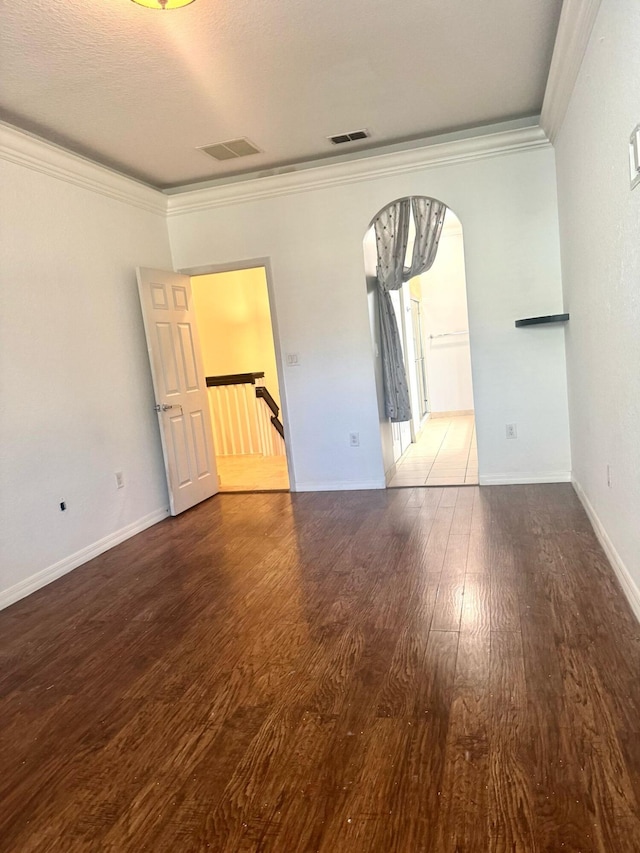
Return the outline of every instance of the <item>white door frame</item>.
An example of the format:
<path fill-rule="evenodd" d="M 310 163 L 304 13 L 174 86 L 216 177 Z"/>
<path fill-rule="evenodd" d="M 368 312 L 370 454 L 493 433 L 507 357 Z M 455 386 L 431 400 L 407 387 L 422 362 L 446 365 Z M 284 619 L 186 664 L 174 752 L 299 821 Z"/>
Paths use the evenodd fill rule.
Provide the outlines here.
<path fill-rule="evenodd" d="M 190 276 L 194 276 L 232 272 L 262 267 L 265 271 L 274 345 L 280 397 L 282 405 L 280 414 L 285 434 L 285 451 L 287 462 L 290 485 L 290 491 L 296 492 L 295 485 L 296 481 L 293 460 L 290 425 L 289 424 L 289 409 L 284 378 L 284 364 L 278 323 L 270 257 L 262 257 L 229 262 L 203 265 L 179 269 L 178 272 Z"/>
<path fill-rule="evenodd" d="M 424 426 L 430 415 L 430 401 L 429 378 L 426 362 L 426 342 L 424 332 L 423 304 L 421 300 L 415 300 L 411 295 L 410 304 L 414 301 L 418 304 L 419 332 L 420 340 L 423 356 L 423 363 L 426 399 L 425 397 L 426 412 L 421 417 L 418 426 L 417 433 L 419 434 Z M 416 376 L 416 388 L 420 391 L 420 382 Z M 412 318 L 412 338 L 413 336 L 413 316 Z"/>

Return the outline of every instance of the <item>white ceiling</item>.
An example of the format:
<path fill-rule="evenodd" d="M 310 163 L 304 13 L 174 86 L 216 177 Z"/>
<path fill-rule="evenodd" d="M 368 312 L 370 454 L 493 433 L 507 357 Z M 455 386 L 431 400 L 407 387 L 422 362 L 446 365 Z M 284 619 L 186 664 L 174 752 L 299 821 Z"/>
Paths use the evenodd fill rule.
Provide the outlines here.
<path fill-rule="evenodd" d="M 0 42 L 0 118 L 161 188 L 248 171 L 252 172 L 468 127 L 540 113 L 562 0 L 291 0 L 201 0 L 176 11 L 151 11 L 126 0 L 16 0 L 3 6 Z M 195 147 L 243 136 L 250 138 L 264 153 L 225 163 L 213 161 Z M 373 137 L 365 142 L 333 147 L 326 136 L 362 128 L 369 129 Z"/>

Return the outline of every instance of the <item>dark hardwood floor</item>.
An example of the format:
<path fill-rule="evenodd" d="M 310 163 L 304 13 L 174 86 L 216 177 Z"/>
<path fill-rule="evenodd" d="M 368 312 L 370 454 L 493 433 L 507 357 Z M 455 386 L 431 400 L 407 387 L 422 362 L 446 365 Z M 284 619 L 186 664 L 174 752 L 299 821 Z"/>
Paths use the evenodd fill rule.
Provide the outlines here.
<path fill-rule="evenodd" d="M 84 851 L 320 853 L 638 853 L 640 843 L 640 631 L 570 485 L 303 494 L 223 495 L 146 531 L 0 614 L 0 850 L 14 853 Z"/>

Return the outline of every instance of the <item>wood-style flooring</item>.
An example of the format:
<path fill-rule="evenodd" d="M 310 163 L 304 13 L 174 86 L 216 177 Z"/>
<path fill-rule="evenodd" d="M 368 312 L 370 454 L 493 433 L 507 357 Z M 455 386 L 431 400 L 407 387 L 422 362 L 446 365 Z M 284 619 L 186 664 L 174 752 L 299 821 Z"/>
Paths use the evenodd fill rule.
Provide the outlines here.
<path fill-rule="evenodd" d="M 0 614 L 0 851 L 14 853 L 93 853 L 164 852 L 269 853 L 638 853 L 640 847 L 640 630 L 569 484 L 308 494 L 222 495 L 138 535 Z"/>
<path fill-rule="evenodd" d="M 216 463 L 221 492 L 288 490 L 290 486 L 288 472 L 287 460 L 285 456 L 264 456 L 256 454 L 244 454 L 232 456 L 216 456 Z"/>

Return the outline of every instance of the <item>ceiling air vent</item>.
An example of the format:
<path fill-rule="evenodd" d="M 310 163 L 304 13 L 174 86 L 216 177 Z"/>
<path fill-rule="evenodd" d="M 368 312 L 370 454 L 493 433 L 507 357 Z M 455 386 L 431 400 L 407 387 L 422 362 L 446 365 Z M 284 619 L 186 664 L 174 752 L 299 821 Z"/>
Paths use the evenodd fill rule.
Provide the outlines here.
<path fill-rule="evenodd" d="M 260 149 L 246 138 L 238 138 L 221 143 L 218 143 L 200 147 L 199 150 L 219 161 L 225 161 L 247 156 L 258 153 L 261 153 Z"/>
<path fill-rule="evenodd" d="M 331 142 L 336 145 L 357 141 L 368 138 L 370 135 L 369 131 L 364 129 L 327 137 Z"/>

